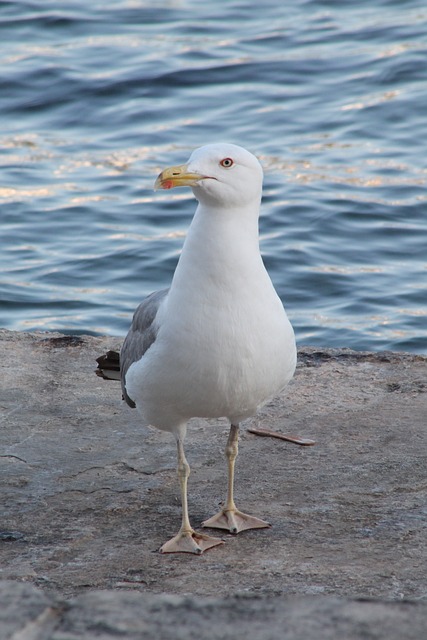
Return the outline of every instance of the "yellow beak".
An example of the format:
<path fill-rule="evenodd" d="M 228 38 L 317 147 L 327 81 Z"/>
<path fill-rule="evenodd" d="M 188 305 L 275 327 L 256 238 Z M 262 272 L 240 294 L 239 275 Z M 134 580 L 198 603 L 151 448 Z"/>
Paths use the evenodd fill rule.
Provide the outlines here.
<path fill-rule="evenodd" d="M 188 172 L 188 164 L 183 165 L 175 166 L 167 168 L 159 174 L 155 182 L 154 189 L 169 189 L 182 186 L 194 186 L 201 180 L 207 177 L 200 174 Z"/>

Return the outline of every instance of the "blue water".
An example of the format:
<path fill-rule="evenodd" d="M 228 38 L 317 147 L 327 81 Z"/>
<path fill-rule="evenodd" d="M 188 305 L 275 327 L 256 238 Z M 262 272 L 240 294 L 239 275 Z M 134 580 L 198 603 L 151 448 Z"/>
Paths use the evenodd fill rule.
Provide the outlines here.
<path fill-rule="evenodd" d="M 261 246 L 265 261 L 293 324 L 300 344 L 427 352 L 427 6 L 424 0 L 378 0 L 354 2 L 309 0 L 242 1 L 158 0 L 63 1 L 36 0 L 0 3 L 0 325 L 15 330 L 59 330 L 63 332 L 122 335 L 127 331 L 133 309 L 146 294 L 169 284 L 195 204 L 190 190 L 153 193 L 152 184 L 161 167 L 184 162 L 195 147 L 218 140 L 241 144 L 259 156 L 265 169 Z"/>

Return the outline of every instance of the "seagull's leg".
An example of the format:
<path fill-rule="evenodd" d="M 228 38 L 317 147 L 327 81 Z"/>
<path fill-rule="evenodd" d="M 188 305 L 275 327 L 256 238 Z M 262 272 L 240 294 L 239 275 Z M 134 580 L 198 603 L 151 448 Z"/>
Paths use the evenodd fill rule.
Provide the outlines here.
<path fill-rule="evenodd" d="M 231 424 L 230 431 L 225 451 L 228 464 L 228 485 L 227 498 L 225 506 L 220 512 L 202 523 L 203 527 L 219 528 L 228 530 L 232 533 L 237 533 L 247 529 L 262 528 L 269 527 L 270 524 L 256 517 L 245 514 L 237 509 L 234 500 L 234 473 L 235 461 L 238 454 L 238 441 L 239 425 L 235 425 Z"/>
<path fill-rule="evenodd" d="M 163 545 L 160 550 L 161 553 L 175 553 L 179 552 L 188 553 L 201 554 L 206 550 L 212 547 L 224 543 L 221 539 L 198 533 L 193 530 L 189 521 L 187 497 L 187 481 L 190 474 L 190 468 L 185 456 L 183 444 L 185 430 L 177 435 L 178 465 L 177 471 L 180 485 L 182 506 L 182 522 L 181 527 L 177 535 Z"/>

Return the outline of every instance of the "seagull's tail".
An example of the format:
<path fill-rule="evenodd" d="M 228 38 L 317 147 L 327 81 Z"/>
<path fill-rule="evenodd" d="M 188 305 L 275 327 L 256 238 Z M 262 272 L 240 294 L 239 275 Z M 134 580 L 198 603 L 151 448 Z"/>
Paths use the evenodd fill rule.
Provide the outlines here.
<path fill-rule="evenodd" d="M 98 366 L 95 372 L 98 376 L 106 380 L 115 380 L 120 381 L 120 355 L 118 352 L 110 350 L 105 354 L 96 359 Z"/>

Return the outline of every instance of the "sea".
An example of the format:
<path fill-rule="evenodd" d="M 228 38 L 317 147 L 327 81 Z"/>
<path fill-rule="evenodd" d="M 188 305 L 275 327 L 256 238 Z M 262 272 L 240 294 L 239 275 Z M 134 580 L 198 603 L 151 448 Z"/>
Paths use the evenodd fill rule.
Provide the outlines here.
<path fill-rule="evenodd" d="M 0 326 L 11 330 L 121 336 L 127 332 L 135 307 L 148 293 L 169 285 L 196 205 L 191 189 L 153 192 L 154 179 L 164 167 L 185 162 L 194 148 L 216 141 L 232 142 L 247 148 L 261 160 L 265 176 L 259 239 L 264 261 L 294 327 L 299 345 L 427 353 L 427 8 L 426 0 L 265 0 L 261 3 L 242 0 L 17 0 L 0 2 Z"/>

